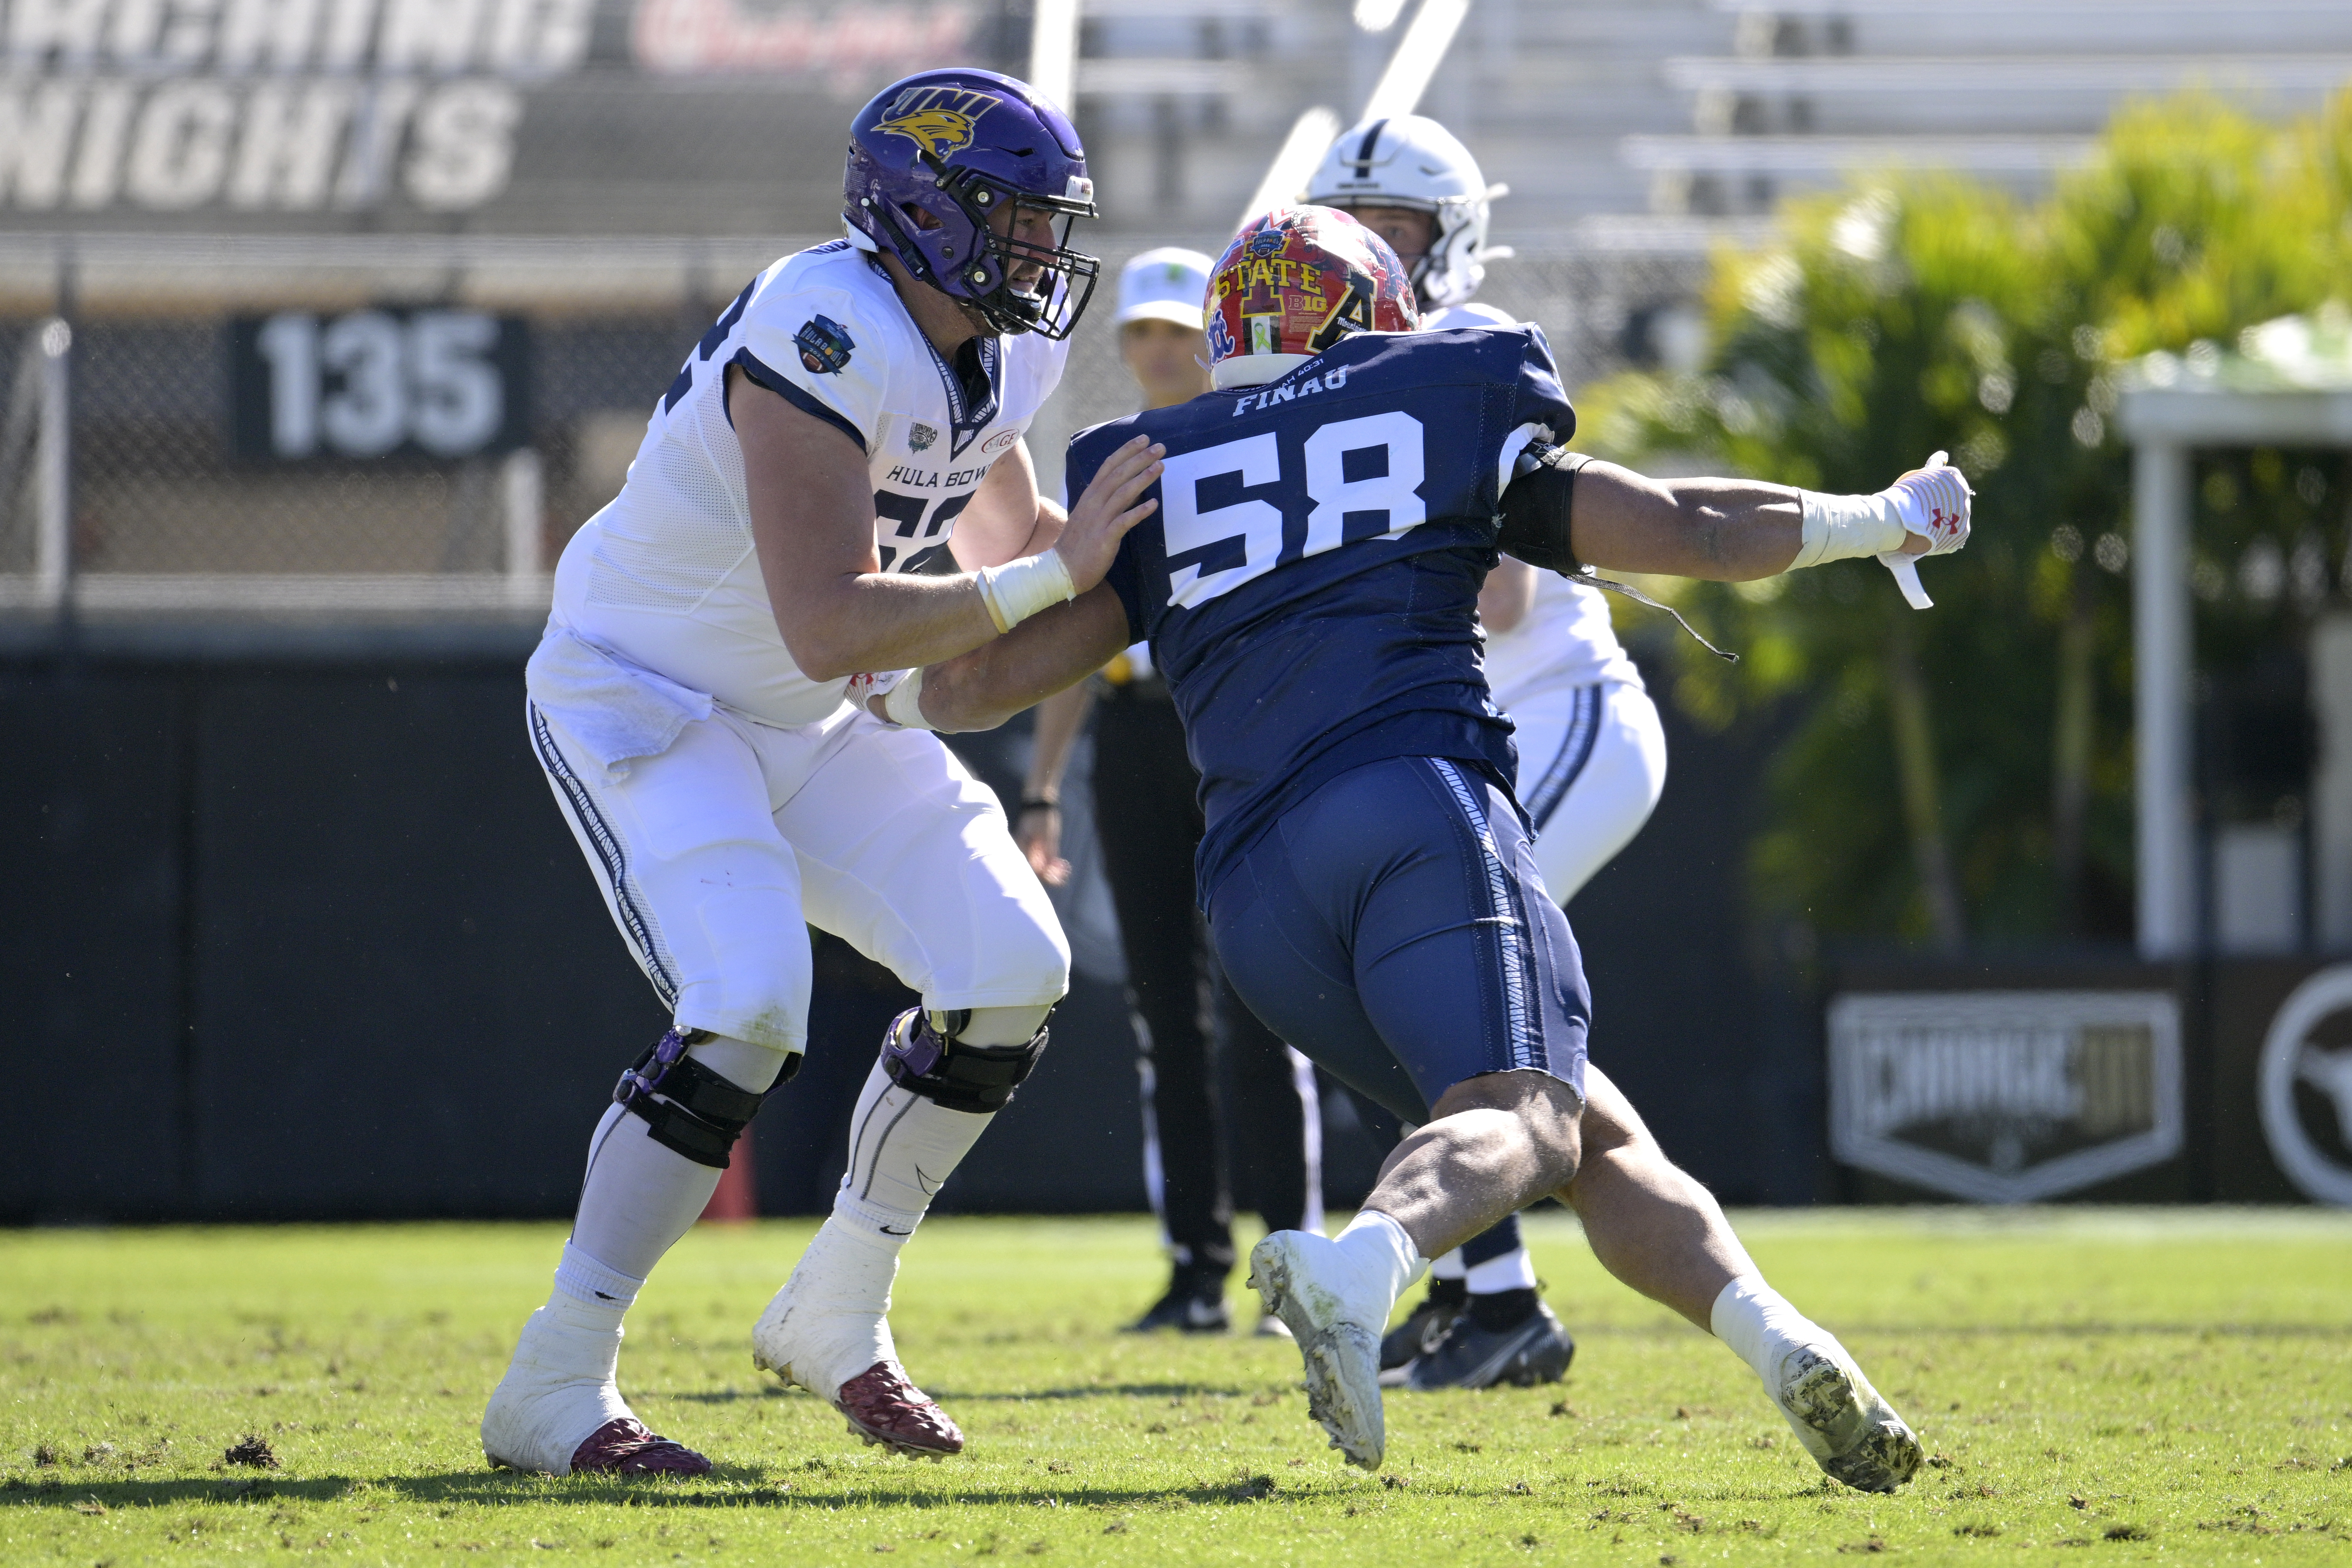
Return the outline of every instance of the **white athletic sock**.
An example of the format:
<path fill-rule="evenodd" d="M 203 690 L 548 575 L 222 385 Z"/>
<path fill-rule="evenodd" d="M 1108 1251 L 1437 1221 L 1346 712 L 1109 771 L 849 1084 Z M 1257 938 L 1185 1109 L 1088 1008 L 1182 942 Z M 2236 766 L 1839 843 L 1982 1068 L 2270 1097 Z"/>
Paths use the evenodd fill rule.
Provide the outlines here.
<path fill-rule="evenodd" d="M 993 1114 L 950 1110 L 898 1086 L 878 1061 L 869 1073 L 852 1120 L 850 1156 L 842 1184 L 842 1192 L 857 1203 L 905 1219 L 896 1243 L 902 1245 L 943 1184 L 993 1120 Z"/>
<path fill-rule="evenodd" d="M 645 1281 L 611 1268 L 572 1242 L 565 1243 L 548 1307 L 567 1322 L 602 1331 L 618 1331 L 623 1316 L 634 1302 Z"/>
<path fill-rule="evenodd" d="M 1397 1300 L 1429 1267 L 1401 1224 L 1382 1212 L 1366 1209 L 1360 1210 L 1335 1240 L 1336 1247 L 1356 1269 L 1366 1293 L 1365 1301 L 1378 1309 L 1368 1320 L 1376 1330 L 1384 1324 Z"/>
<path fill-rule="evenodd" d="M 1447 1252 L 1430 1265 L 1429 1273 L 1433 1279 L 1460 1281 L 1466 1278 L 1467 1267 L 1459 1247 Z"/>
<path fill-rule="evenodd" d="M 877 1060 L 868 1076 L 853 1115 L 848 1164 L 832 1210 L 755 1331 L 755 1346 L 794 1382 L 831 1398 L 841 1384 L 897 1355 L 887 1318 L 898 1258 L 940 1187 L 992 1121 L 994 1114 L 952 1110 L 899 1087 Z M 1044 1009 L 976 1009 L 963 1037 L 992 1045 L 1024 1042 L 1034 1035 Z"/>
<path fill-rule="evenodd" d="M 1467 1291 L 1473 1295 L 1491 1294 L 1514 1289 L 1533 1289 L 1538 1286 L 1530 1255 L 1522 1246 L 1501 1257 L 1488 1259 L 1469 1268 L 1465 1275 Z"/>
<path fill-rule="evenodd" d="M 1722 1289 L 1710 1311 L 1710 1325 L 1717 1337 L 1751 1366 L 1770 1390 L 1776 1387 L 1780 1367 L 1790 1351 L 1807 1347 L 1851 1364 L 1851 1359 L 1834 1337 L 1803 1315 L 1758 1275 L 1738 1278 Z"/>
<path fill-rule="evenodd" d="M 652 1139 L 647 1122 L 616 1104 L 608 1108 L 596 1130 L 572 1240 L 579 1249 L 612 1271 L 642 1282 L 663 1256 L 701 1215 L 723 1172 L 690 1160 Z M 760 1092 L 774 1080 L 788 1058 L 782 1053 L 723 1036 L 689 1047 L 687 1054 L 746 1091 Z"/>
<path fill-rule="evenodd" d="M 596 1131 L 572 1239 L 575 1247 L 614 1271 L 641 1280 L 648 1277 L 663 1255 L 689 1229 L 709 1202 L 722 1171 L 700 1164 L 652 1140 L 647 1122 L 616 1104 L 609 1108 Z"/>

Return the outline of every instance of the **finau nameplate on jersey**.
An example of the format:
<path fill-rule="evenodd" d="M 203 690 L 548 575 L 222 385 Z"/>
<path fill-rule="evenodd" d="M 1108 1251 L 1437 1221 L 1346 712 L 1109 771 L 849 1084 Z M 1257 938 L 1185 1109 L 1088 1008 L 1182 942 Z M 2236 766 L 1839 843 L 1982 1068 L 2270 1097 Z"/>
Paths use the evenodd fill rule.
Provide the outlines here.
<path fill-rule="evenodd" d="M 2172 1159 L 2183 1145 L 2180 1035 L 2177 1000 L 2168 992 L 2081 992 L 1870 993 L 1838 996 L 1829 1008 L 1832 1152 L 1843 1163 L 1931 1190 L 1981 1203 L 2024 1203 L 2074 1191 Z"/>

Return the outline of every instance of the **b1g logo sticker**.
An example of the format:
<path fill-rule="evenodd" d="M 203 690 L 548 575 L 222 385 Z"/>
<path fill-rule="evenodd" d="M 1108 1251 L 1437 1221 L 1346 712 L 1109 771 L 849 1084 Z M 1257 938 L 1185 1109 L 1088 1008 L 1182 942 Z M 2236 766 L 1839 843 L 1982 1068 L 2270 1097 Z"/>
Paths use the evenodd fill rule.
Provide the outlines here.
<path fill-rule="evenodd" d="M 813 374 L 836 374 L 846 366 L 856 345 L 846 330 L 840 324 L 819 313 L 802 327 L 793 338 L 804 368 Z"/>
<path fill-rule="evenodd" d="M 1832 1152 L 1843 1163 L 1968 1200 L 1987 1203 L 2035 1202 L 2172 1159 L 2183 1144 L 2179 1007 L 2170 993 L 2081 991 L 1842 994 L 1830 1007 L 1831 1126 Z"/>
<path fill-rule="evenodd" d="M 2336 965 L 2314 974 L 2291 994 L 2273 1020 L 2260 1058 L 2257 1103 L 2264 1133 L 2274 1159 L 2297 1188 L 2317 1202 L 2352 1207 L 2352 965 Z"/>

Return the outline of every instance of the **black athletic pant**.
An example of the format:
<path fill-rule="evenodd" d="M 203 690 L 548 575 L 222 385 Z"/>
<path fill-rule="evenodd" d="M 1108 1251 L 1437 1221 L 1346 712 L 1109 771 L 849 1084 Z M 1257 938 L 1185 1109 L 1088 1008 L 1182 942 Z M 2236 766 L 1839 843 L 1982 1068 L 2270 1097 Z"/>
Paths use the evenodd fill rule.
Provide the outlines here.
<path fill-rule="evenodd" d="M 1117 689 L 1096 706 L 1094 781 L 1097 830 L 1120 927 L 1140 1046 L 1150 1068 L 1145 1111 L 1156 1128 L 1163 1183 L 1162 1217 L 1181 1265 L 1228 1270 L 1236 1259 L 1230 1225 L 1234 1213 L 1214 1042 L 1221 1016 L 1237 1153 L 1244 1154 L 1261 1215 L 1270 1229 L 1301 1226 L 1307 1198 L 1303 1110 L 1286 1047 L 1234 998 L 1217 973 L 1194 898 L 1193 858 L 1204 828 L 1193 771 L 1172 701 L 1155 685 Z"/>

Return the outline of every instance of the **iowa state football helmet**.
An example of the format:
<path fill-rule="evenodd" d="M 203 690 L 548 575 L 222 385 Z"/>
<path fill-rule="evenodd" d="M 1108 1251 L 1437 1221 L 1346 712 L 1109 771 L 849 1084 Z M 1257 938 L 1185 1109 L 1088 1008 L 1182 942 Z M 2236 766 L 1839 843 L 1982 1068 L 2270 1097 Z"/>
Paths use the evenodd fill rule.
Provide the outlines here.
<path fill-rule="evenodd" d="M 1413 331 L 1420 317 L 1406 269 L 1387 244 L 1342 210 L 1306 205 L 1275 209 L 1244 225 L 1212 270 L 1205 322 L 1212 364 L 1243 354 L 1313 356 L 1354 331 Z"/>

